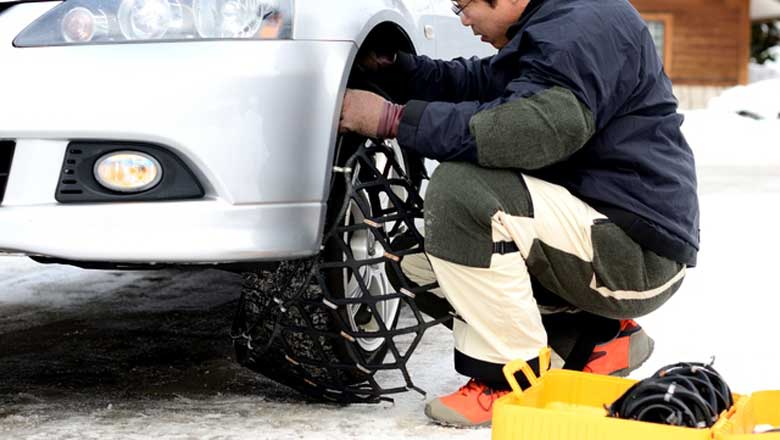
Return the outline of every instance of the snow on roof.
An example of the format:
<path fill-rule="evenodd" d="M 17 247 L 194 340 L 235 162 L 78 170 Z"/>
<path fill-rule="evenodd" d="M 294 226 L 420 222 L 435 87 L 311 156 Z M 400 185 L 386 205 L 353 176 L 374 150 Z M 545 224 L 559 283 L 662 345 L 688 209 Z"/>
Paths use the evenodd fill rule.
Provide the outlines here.
<path fill-rule="evenodd" d="M 780 18 L 780 0 L 751 0 L 751 19 L 755 21 L 770 19 L 775 18 Z"/>

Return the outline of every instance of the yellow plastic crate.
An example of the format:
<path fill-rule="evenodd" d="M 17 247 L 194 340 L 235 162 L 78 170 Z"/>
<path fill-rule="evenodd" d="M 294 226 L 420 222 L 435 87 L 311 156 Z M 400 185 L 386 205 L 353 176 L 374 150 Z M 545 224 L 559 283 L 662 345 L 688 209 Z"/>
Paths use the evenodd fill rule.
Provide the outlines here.
<path fill-rule="evenodd" d="M 542 373 L 538 378 L 525 361 L 514 361 L 504 368 L 504 372 L 514 391 L 498 400 L 494 406 L 492 436 L 494 440 L 689 440 L 712 440 L 712 430 L 678 427 L 606 417 L 607 411 L 605 407 L 611 404 L 638 381 L 564 370 L 547 371 L 551 353 L 549 348 L 541 352 L 540 361 Z M 522 370 L 532 386 L 523 392 L 520 388 L 513 374 Z"/>
<path fill-rule="evenodd" d="M 771 425 L 775 427 L 780 427 L 780 391 L 760 391 L 740 399 L 729 412 L 717 422 L 713 429 L 715 440 L 740 440 L 745 439 L 780 440 L 780 433 L 774 433 L 753 434 L 754 428 L 758 425 Z"/>

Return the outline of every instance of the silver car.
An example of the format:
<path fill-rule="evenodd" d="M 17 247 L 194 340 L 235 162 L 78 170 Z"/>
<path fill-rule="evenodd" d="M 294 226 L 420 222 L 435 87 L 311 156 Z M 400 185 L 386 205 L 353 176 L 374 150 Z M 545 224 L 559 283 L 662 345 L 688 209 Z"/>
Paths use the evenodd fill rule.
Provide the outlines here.
<path fill-rule="evenodd" d="M 417 239 L 406 251 L 421 251 L 418 223 L 422 207 L 418 194 L 426 169 L 391 142 L 339 136 L 337 129 L 343 95 L 348 86 L 392 95 L 373 83 L 354 61 L 363 53 L 400 50 L 441 58 L 490 53 L 453 14 L 449 0 L 84 0 L 50 1 L 0 0 L 0 252 L 28 255 L 38 261 L 101 269 L 150 268 L 183 265 L 221 265 L 246 271 L 246 284 L 233 334 L 241 363 L 314 396 L 345 400 L 373 398 L 389 389 L 376 385 L 375 373 L 403 361 L 392 340 L 399 332 L 399 309 L 413 293 L 413 287 L 393 287 L 387 277 L 405 250 L 395 249 L 392 241 L 405 234 Z M 423 319 L 408 328 L 425 329 Z M 392 362 L 383 361 L 391 351 Z"/>

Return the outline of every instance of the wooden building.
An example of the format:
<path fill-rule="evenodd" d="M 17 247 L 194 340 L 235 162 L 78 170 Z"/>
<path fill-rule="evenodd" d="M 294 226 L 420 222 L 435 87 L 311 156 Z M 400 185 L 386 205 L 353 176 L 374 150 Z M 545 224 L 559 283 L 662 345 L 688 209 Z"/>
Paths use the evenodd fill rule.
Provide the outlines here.
<path fill-rule="evenodd" d="M 750 0 L 629 0 L 646 20 L 655 40 L 659 53 L 664 61 L 665 68 L 673 83 L 682 108 L 703 108 L 709 99 L 719 94 L 723 89 L 748 82 L 748 68 L 750 53 Z"/>

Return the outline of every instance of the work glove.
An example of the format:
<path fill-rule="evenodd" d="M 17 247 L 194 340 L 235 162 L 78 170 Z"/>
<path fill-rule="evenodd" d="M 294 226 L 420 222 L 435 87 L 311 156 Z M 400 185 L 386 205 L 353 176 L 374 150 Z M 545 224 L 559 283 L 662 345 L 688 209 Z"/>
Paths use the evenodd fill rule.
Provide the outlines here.
<path fill-rule="evenodd" d="M 377 73 L 394 65 L 397 59 L 397 52 L 393 51 L 392 52 L 378 53 L 374 50 L 368 50 L 358 55 L 358 64 L 363 71 L 373 73 Z"/>
<path fill-rule="evenodd" d="M 339 127 L 339 133 L 351 132 L 375 139 L 396 138 L 404 107 L 390 102 L 380 96 L 370 92 L 359 90 L 348 89 L 345 96 L 342 111 Z"/>

